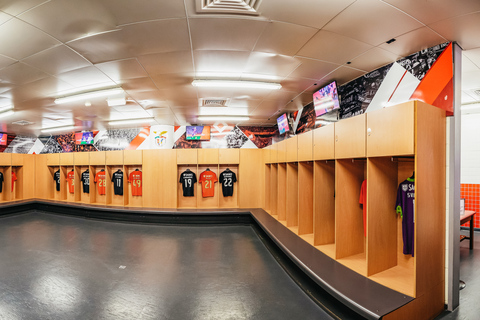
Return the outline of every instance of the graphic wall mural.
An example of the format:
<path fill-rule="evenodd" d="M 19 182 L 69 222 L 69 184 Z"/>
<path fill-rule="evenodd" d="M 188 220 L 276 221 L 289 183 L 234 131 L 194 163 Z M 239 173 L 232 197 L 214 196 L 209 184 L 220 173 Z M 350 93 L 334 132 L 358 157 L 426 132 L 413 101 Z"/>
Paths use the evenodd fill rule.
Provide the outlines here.
<path fill-rule="evenodd" d="M 36 137 L 8 135 L 7 140 L 7 146 L 0 147 L 0 152 L 38 154 L 95 151 L 133 150 L 156 149 L 207 148 L 262 148 L 286 138 L 279 135 L 276 127 L 265 127 L 235 126 L 224 124 L 218 124 L 211 127 L 211 137 L 210 141 L 186 140 L 186 126 L 177 126 L 159 125 L 148 127 L 129 129 L 114 129 L 93 131 L 93 144 L 76 144 L 75 133 Z"/>
<path fill-rule="evenodd" d="M 446 110 L 449 116 L 453 113 L 453 44 L 443 43 L 416 53 L 368 73 L 339 87 L 338 91 L 340 98 L 339 120 L 369 112 L 400 103 L 412 100 L 420 100 Z M 297 124 L 295 133 L 300 133 L 314 129 L 316 117 L 313 105 L 309 104 L 297 113 L 295 120 Z"/>

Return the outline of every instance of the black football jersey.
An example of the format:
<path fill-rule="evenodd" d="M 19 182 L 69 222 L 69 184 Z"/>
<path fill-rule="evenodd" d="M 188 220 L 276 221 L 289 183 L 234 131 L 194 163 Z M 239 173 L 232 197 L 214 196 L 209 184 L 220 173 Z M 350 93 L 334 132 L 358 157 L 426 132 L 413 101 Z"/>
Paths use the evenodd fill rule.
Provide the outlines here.
<path fill-rule="evenodd" d="M 60 191 L 60 182 L 61 184 L 60 177 L 60 170 L 57 170 L 54 174 L 54 178 L 56 185 L 56 191 Z"/>
<path fill-rule="evenodd" d="M 3 187 L 4 177 L 2 172 L 0 172 L 0 192 L 4 191 L 3 190 Z"/>
<path fill-rule="evenodd" d="M 87 170 L 82 173 L 81 180 L 83 187 L 83 193 L 89 193 L 90 177 L 89 171 Z"/>
<path fill-rule="evenodd" d="M 236 175 L 233 171 L 229 170 L 226 170 L 221 173 L 219 177 L 219 181 L 222 185 L 222 192 L 224 197 L 233 196 L 234 184 L 236 181 L 237 183 Z"/>
<path fill-rule="evenodd" d="M 115 171 L 112 176 L 112 180 L 111 180 L 114 184 L 114 194 L 117 195 L 123 195 L 123 172 L 121 171 Z"/>
<path fill-rule="evenodd" d="M 183 192 L 183 196 L 185 197 L 189 197 L 194 196 L 194 185 L 197 181 L 196 174 L 189 170 L 188 171 L 184 171 L 180 176 L 180 181 L 178 182 L 182 183 Z"/>

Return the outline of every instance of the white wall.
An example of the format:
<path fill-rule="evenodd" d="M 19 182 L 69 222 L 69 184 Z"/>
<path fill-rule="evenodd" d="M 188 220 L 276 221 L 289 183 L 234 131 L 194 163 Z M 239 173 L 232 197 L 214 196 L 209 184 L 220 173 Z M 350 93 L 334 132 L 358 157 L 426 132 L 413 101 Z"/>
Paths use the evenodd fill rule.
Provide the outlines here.
<path fill-rule="evenodd" d="M 461 135 L 461 184 L 480 184 L 480 113 L 476 114 L 462 114 Z"/>

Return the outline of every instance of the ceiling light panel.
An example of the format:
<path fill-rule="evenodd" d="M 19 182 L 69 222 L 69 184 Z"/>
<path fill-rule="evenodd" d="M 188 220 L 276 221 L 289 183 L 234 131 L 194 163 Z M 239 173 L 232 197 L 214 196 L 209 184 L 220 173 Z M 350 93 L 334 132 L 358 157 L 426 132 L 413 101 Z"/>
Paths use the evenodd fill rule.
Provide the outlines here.
<path fill-rule="evenodd" d="M 277 90 L 283 87 L 278 83 L 261 82 L 251 81 L 244 81 L 222 80 L 194 80 L 192 83 L 193 86 L 200 87 L 205 87 L 228 88 L 243 88 L 256 89 Z"/>
<path fill-rule="evenodd" d="M 86 100 L 101 97 L 107 96 L 111 96 L 123 93 L 123 89 L 119 88 L 111 88 L 109 89 L 101 90 L 89 92 L 78 94 L 67 96 L 55 99 L 55 103 L 58 104 L 68 103 L 70 102 Z"/>
<path fill-rule="evenodd" d="M 201 107 L 200 110 L 200 115 L 204 116 L 211 115 L 216 115 L 235 116 L 248 116 L 248 108 L 242 108 L 222 107 Z"/>

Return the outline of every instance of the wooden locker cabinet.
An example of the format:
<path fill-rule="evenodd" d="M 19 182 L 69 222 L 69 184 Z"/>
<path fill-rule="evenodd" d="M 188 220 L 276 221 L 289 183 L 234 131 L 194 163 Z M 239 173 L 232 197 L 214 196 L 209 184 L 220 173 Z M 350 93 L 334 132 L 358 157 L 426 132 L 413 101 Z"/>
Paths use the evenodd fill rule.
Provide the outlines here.
<path fill-rule="evenodd" d="M 276 144 L 277 148 L 277 162 L 279 163 L 283 163 L 287 162 L 287 140 L 284 140 Z"/>
<path fill-rule="evenodd" d="M 218 163 L 221 164 L 239 164 L 240 160 L 240 149 L 236 149 L 231 148 L 227 149 L 218 149 Z M 264 150 L 264 152 L 266 157 L 267 151 L 269 156 L 269 150 Z"/>
<path fill-rule="evenodd" d="M 351 118 L 313 131 L 313 148 L 309 147 L 303 135 L 276 144 L 278 152 L 276 162 L 271 157 L 271 163 L 264 172 L 271 175 L 264 180 L 270 184 L 268 204 L 271 214 L 289 229 L 327 255 L 351 269 L 385 286 L 414 298 L 412 302 L 384 317 L 388 319 L 413 318 L 421 312 L 428 318 L 432 318 L 443 309 L 444 289 L 445 171 L 446 137 L 445 111 L 416 100 Z M 400 183 L 411 175 L 415 171 L 415 256 L 403 255 L 402 221 L 395 211 L 396 192 Z M 367 178 L 367 236 L 364 235 L 362 208 L 359 203 L 360 186 Z M 298 142 L 298 158 L 293 157 L 289 147 Z M 313 162 L 307 157 L 313 149 Z M 313 237 L 312 232 L 312 207 L 313 211 Z"/>
<path fill-rule="evenodd" d="M 367 156 L 371 157 L 393 155 L 414 155 L 414 129 L 415 107 L 418 102 L 411 101 L 387 108 L 382 109 L 367 113 Z"/>
<path fill-rule="evenodd" d="M 198 149 L 198 164 L 218 164 L 219 162 L 219 149 Z"/>
<path fill-rule="evenodd" d="M 298 135 L 297 150 L 298 157 L 298 161 L 309 161 L 313 160 L 313 131 L 309 131 Z"/>
<path fill-rule="evenodd" d="M 294 162 L 298 161 L 298 136 L 293 136 L 295 137 L 290 138 L 285 141 L 286 143 L 286 161 L 289 162 Z"/>
<path fill-rule="evenodd" d="M 332 124 L 327 126 L 321 127 L 313 130 L 313 145 L 314 143 L 313 152 L 313 160 L 327 160 L 335 158 L 335 126 L 336 125 Z"/>
<path fill-rule="evenodd" d="M 60 165 L 63 166 L 73 166 L 74 162 L 74 154 L 72 153 L 61 153 L 60 156 Z"/>
<path fill-rule="evenodd" d="M 177 164 L 187 164 L 185 165 L 193 164 L 197 164 L 197 149 L 178 149 L 176 150 L 177 160 Z"/>
<path fill-rule="evenodd" d="M 345 119 L 336 123 L 335 124 L 335 159 L 356 158 L 362 158 L 366 156 L 366 115 L 362 114 L 351 118 Z"/>
<path fill-rule="evenodd" d="M 270 156 L 270 163 L 277 163 L 279 162 L 278 158 L 279 150 L 278 152 L 279 147 L 279 143 L 275 143 L 271 145 Z"/>

